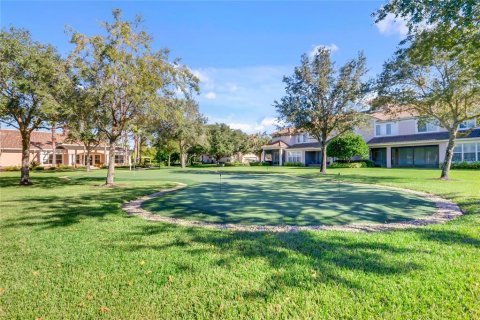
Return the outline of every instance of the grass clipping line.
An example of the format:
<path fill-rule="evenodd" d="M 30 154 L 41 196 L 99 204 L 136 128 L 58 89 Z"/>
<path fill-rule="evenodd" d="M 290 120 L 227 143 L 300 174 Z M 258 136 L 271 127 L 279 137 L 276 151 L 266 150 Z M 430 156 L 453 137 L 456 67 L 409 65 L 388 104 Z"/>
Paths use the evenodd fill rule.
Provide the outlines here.
<path fill-rule="evenodd" d="M 463 214 L 458 205 L 448 200 L 435 195 L 423 192 L 387 186 L 382 186 L 382 188 L 414 194 L 430 200 L 435 203 L 437 209 L 435 213 L 429 216 L 403 222 L 379 224 L 354 224 L 339 226 L 322 225 L 310 226 L 268 225 L 263 226 L 253 225 L 212 223 L 198 221 L 194 221 L 162 216 L 143 209 L 142 205 L 145 201 L 184 189 L 188 185 L 181 183 L 177 183 L 177 186 L 154 193 L 123 204 L 121 208 L 131 216 L 138 216 L 150 221 L 155 221 L 180 225 L 187 227 L 197 227 L 221 229 L 226 229 L 238 231 L 288 232 L 308 231 L 325 231 L 330 230 L 334 231 L 369 232 L 393 230 L 422 227 L 428 225 L 444 223 L 460 216 Z M 351 185 L 372 185 L 359 183 L 347 183 Z"/>

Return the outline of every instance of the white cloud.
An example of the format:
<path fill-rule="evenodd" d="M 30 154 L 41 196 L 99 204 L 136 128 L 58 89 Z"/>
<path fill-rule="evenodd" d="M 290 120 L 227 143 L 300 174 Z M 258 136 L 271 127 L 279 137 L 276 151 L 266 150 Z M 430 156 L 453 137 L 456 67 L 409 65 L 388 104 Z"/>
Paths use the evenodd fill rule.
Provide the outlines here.
<path fill-rule="evenodd" d="M 336 44 L 332 43 L 333 44 L 327 45 L 321 44 L 312 46 L 312 48 L 308 55 L 311 58 L 313 58 L 316 53 L 317 53 L 318 49 L 323 48 L 329 49 L 332 53 L 338 51 L 339 49 L 339 48 Z"/>
<path fill-rule="evenodd" d="M 196 70 L 197 74 L 201 74 L 204 79 L 208 79 L 208 82 L 201 82 L 200 86 L 202 94 L 198 96 L 200 111 L 208 117 L 209 123 L 225 123 L 234 128 L 250 133 L 261 132 L 265 131 L 270 132 L 276 130 L 275 123 L 276 112 L 273 104 L 275 100 L 279 100 L 285 94 L 283 76 L 293 73 L 293 66 L 260 66 L 229 68 L 200 68 Z M 211 99 L 211 92 L 215 94 L 215 99 Z"/>
<path fill-rule="evenodd" d="M 408 28 L 405 21 L 403 19 L 399 18 L 395 18 L 395 15 L 390 13 L 382 20 L 375 24 L 380 33 L 388 36 L 397 34 L 401 37 L 404 37 L 408 32 Z"/>
<path fill-rule="evenodd" d="M 280 125 L 276 118 L 270 117 L 266 117 L 259 121 L 238 121 L 245 117 L 239 117 L 233 114 L 231 114 L 224 118 L 213 116 L 208 116 L 208 123 L 225 123 L 234 129 L 238 129 L 243 131 L 249 134 L 267 132 L 271 133 L 277 129 L 277 125 Z"/>
<path fill-rule="evenodd" d="M 217 99 L 216 98 L 217 96 L 215 92 L 210 91 L 208 92 L 204 95 L 206 99 L 211 100 Z"/>

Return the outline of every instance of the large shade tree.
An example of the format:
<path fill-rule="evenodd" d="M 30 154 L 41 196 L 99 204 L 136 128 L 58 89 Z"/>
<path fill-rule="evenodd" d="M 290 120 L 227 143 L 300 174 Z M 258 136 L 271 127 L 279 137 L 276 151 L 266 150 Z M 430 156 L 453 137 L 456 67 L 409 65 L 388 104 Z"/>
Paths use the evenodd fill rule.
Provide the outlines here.
<path fill-rule="evenodd" d="M 84 89 L 78 86 L 73 85 L 68 101 L 69 108 L 66 112 L 66 117 L 65 127 L 68 141 L 82 144 L 84 148 L 84 153 L 82 163 L 86 168 L 87 171 L 90 171 L 90 162 L 92 151 L 105 141 L 105 137 L 102 131 L 98 129 L 99 113 L 97 112 L 99 103 L 95 95 L 90 93 L 93 88 Z"/>
<path fill-rule="evenodd" d="M 474 74 L 474 69 L 464 67 L 447 53 L 437 48 L 431 58 L 424 59 L 415 55 L 415 50 L 407 50 L 398 52 L 395 58 L 385 64 L 384 69 L 379 78 L 378 97 L 374 104 L 392 114 L 401 111 L 407 111 L 413 114 L 417 114 L 425 121 L 433 120 L 449 132 L 449 139 L 441 174 L 441 179 L 449 179 L 449 172 L 452 160 L 455 143 L 458 136 L 469 134 L 469 131 L 459 132 L 459 127 L 462 122 L 474 119 L 480 119 L 480 80 Z"/>
<path fill-rule="evenodd" d="M 157 123 L 152 126 L 152 130 L 156 130 L 158 141 L 163 141 L 167 143 L 172 140 L 176 142 L 180 157 L 181 167 L 185 169 L 187 162 L 188 150 L 193 146 L 205 143 L 205 125 L 206 119 L 199 111 L 198 105 L 193 99 L 170 99 L 166 104 L 166 108 L 164 114 L 160 114 L 157 119 Z"/>
<path fill-rule="evenodd" d="M 356 59 L 348 60 L 341 68 L 336 69 L 331 59 L 331 51 L 326 48 L 319 48 L 311 60 L 305 53 L 301 59 L 301 66 L 295 67 L 293 76 L 284 77 L 286 95 L 281 100 L 274 103 L 280 119 L 297 128 L 306 131 L 320 142 L 322 157 L 321 172 L 326 174 L 327 156 L 326 149 L 329 142 L 335 136 L 351 130 L 355 127 L 363 125 L 365 121 L 365 116 L 362 112 L 365 107 L 362 102 L 366 92 L 366 86 L 362 79 L 366 71 L 366 60 L 361 52 Z"/>
<path fill-rule="evenodd" d="M 28 31 L 20 29 L 11 28 L 0 32 L 0 120 L 10 126 L 18 129 L 20 133 L 22 142 L 22 163 L 20 183 L 25 186 L 31 183 L 29 174 L 30 140 L 32 131 L 41 128 L 46 128 L 47 122 L 53 118 L 58 119 L 63 105 L 62 101 L 65 96 L 65 88 L 69 86 L 66 64 L 59 55 L 54 47 L 34 41 Z"/>
<path fill-rule="evenodd" d="M 379 97 L 375 103 L 393 113 L 400 111 L 409 111 L 418 115 L 426 120 L 433 120 L 449 132 L 449 139 L 440 179 L 449 179 L 449 172 L 453 155 L 453 150 L 457 136 L 468 134 L 468 131 L 459 132 L 459 125 L 464 121 L 480 118 L 480 49 L 480 2 L 468 0 L 456 0 L 434 1 L 421 0 L 417 1 L 392 0 L 375 13 L 378 22 L 390 15 L 404 19 L 409 29 L 408 37 L 400 43 L 401 46 L 392 59 L 385 64 L 383 73 L 379 76 Z"/>
<path fill-rule="evenodd" d="M 237 152 L 243 151 L 243 142 L 240 137 L 240 134 L 231 128 L 227 124 L 221 123 L 218 123 L 209 125 L 207 130 L 208 144 L 208 154 L 212 157 L 218 162 L 223 158 L 231 156 Z"/>
<path fill-rule="evenodd" d="M 98 101 L 98 107 L 97 111 L 99 115 L 98 128 L 105 136 L 109 145 L 109 158 L 106 185 L 114 184 L 114 164 L 116 146 L 134 119 L 145 113 L 154 106 L 162 106 L 163 96 L 172 96 L 176 91 L 191 92 L 192 88 L 196 89 L 198 80 L 187 68 L 176 61 L 170 63 L 167 50 L 154 51 L 151 47 L 152 43 L 152 37 L 142 29 L 141 19 L 137 18 L 133 21 L 126 21 L 122 19 L 121 10 L 113 10 L 113 22 L 103 22 L 105 32 L 99 35 L 89 36 L 73 31 L 71 41 L 75 46 L 70 58 L 83 87 L 92 89 Z"/>

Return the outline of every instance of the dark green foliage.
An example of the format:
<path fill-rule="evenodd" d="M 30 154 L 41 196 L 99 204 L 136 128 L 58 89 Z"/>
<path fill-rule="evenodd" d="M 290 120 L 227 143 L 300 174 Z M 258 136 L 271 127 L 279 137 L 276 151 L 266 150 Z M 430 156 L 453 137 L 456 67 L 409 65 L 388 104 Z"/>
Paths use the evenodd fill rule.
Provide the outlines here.
<path fill-rule="evenodd" d="M 331 58 L 331 51 L 326 48 L 320 48 L 311 59 L 305 53 L 301 59 L 301 65 L 296 67 L 292 76 L 284 78 L 286 94 L 280 101 L 275 101 L 274 105 L 281 118 L 289 125 L 307 132 L 320 143 L 322 156 L 321 172 L 326 174 L 327 156 L 326 147 L 332 137 L 351 130 L 365 122 L 366 118 L 364 113 L 360 112 L 364 106 L 362 102 L 367 90 L 362 78 L 366 72 L 366 59 L 363 53 L 359 53 L 357 58 L 348 61 L 342 66 L 337 69 Z"/>
<path fill-rule="evenodd" d="M 364 158 L 368 157 L 368 153 L 369 151 L 368 146 L 362 136 L 351 132 L 348 132 L 338 136 L 331 140 L 327 147 L 327 156 L 332 157 L 347 161 L 351 160 L 354 157 L 359 157 Z"/>
<path fill-rule="evenodd" d="M 367 168 L 368 166 L 366 162 L 335 162 L 331 164 L 328 166 L 331 168 Z"/>
<path fill-rule="evenodd" d="M 287 167 L 303 167 L 304 165 L 303 163 L 299 162 L 285 162 L 283 165 Z"/>
<path fill-rule="evenodd" d="M 452 169 L 475 169 L 479 170 L 480 168 L 480 161 L 475 161 L 477 162 L 456 162 L 452 163 L 451 168 Z"/>

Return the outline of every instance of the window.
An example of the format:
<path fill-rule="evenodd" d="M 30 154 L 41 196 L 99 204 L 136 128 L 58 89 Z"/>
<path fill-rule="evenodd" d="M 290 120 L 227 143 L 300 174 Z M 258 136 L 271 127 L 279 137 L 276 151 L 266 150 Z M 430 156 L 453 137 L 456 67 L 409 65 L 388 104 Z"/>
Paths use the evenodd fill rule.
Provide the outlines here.
<path fill-rule="evenodd" d="M 472 143 L 467 143 L 469 144 L 463 144 L 463 161 L 476 161 L 476 145 Z"/>
<path fill-rule="evenodd" d="M 457 162 L 461 162 L 462 160 L 462 144 L 455 146 L 453 152 L 453 156 L 452 161 Z"/>
<path fill-rule="evenodd" d="M 297 140 L 296 138 L 297 143 L 303 143 L 307 142 L 308 136 L 308 134 L 300 134 L 298 135 L 297 136 Z"/>
<path fill-rule="evenodd" d="M 459 126 L 459 130 L 465 130 L 470 129 L 475 127 L 476 123 L 475 119 L 471 119 L 473 120 L 469 120 L 462 122 Z"/>
<path fill-rule="evenodd" d="M 124 155 L 115 155 L 115 163 L 118 164 L 123 164 L 124 162 Z"/>
<path fill-rule="evenodd" d="M 387 123 L 386 126 L 386 135 L 391 135 L 392 133 L 392 125 L 391 123 Z"/>
<path fill-rule="evenodd" d="M 438 131 L 438 127 L 435 121 L 417 121 L 417 131 L 420 133 L 434 132 Z"/>
<path fill-rule="evenodd" d="M 375 135 L 378 136 L 393 135 L 394 128 L 393 123 L 383 123 L 379 124 L 376 124 L 375 127 Z"/>
<path fill-rule="evenodd" d="M 100 156 L 101 155 L 97 154 L 95 156 L 95 164 L 100 164 Z"/>
<path fill-rule="evenodd" d="M 480 145 L 478 142 L 477 144 L 473 143 L 464 143 L 456 146 L 455 147 L 453 151 L 453 156 L 452 161 L 456 162 L 460 162 L 464 161 L 468 162 L 475 161 L 480 161 Z"/>
<path fill-rule="evenodd" d="M 302 152 L 300 151 L 288 151 L 287 154 L 287 162 L 301 162 Z"/>
<path fill-rule="evenodd" d="M 42 163 L 45 164 L 52 164 L 53 156 L 53 154 L 51 153 L 44 155 Z M 63 155 L 57 153 L 56 156 L 56 164 L 62 164 L 63 162 Z"/>

